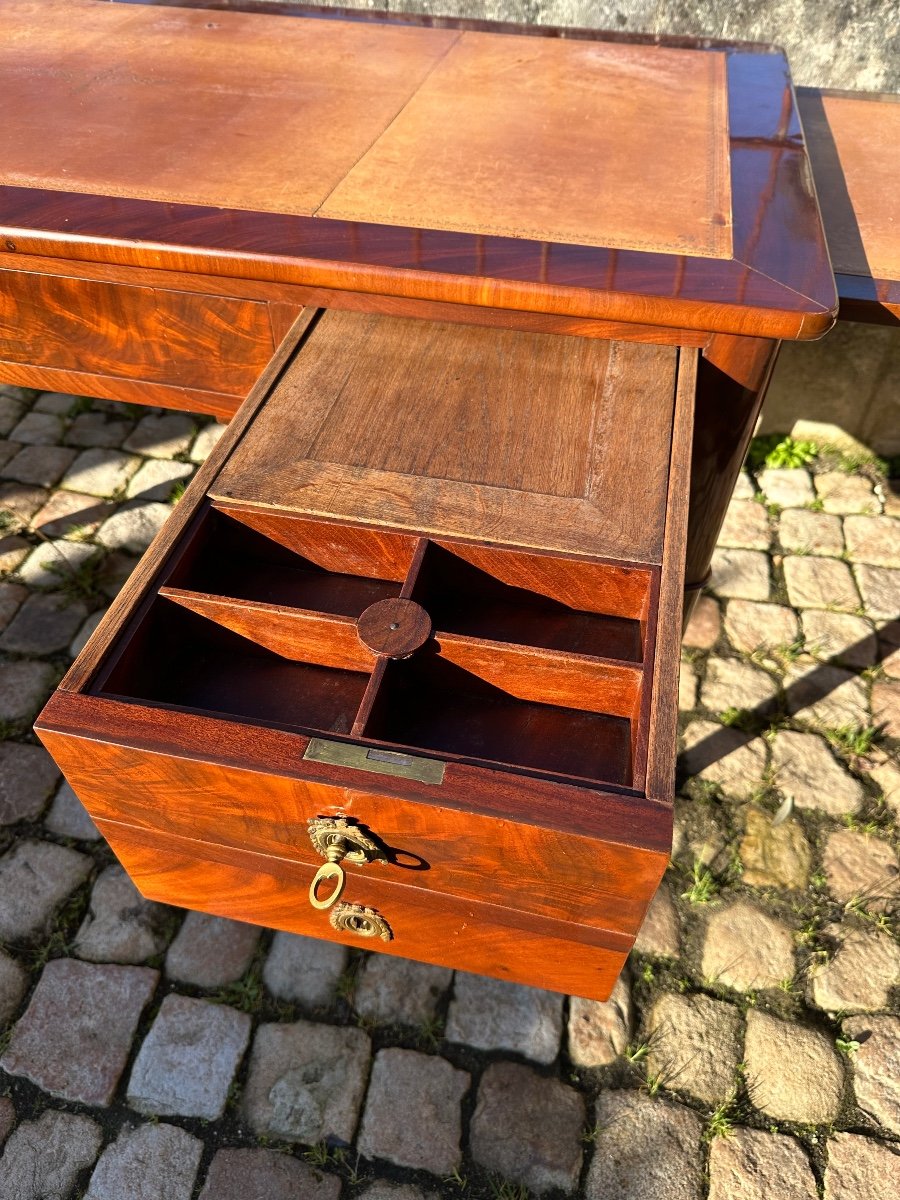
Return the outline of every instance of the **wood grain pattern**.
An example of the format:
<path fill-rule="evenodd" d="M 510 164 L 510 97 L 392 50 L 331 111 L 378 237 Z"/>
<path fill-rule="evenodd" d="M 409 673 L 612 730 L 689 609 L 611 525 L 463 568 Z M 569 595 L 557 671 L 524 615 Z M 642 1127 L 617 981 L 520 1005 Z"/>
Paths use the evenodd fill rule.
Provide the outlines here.
<path fill-rule="evenodd" d="M 231 502 L 217 501 L 214 506 L 219 511 L 328 571 L 402 582 L 410 571 L 418 539 L 397 532 L 343 524 L 336 522 L 305 520 L 301 517 L 247 507 Z"/>
<path fill-rule="evenodd" d="M 659 563 L 676 359 L 670 348 L 581 341 L 329 311 L 256 422 L 253 438 L 244 441 L 222 470 L 211 493 L 218 502 L 254 503 L 266 508 L 472 538 L 502 539 L 505 543 Z M 285 439 L 284 430 L 300 411 L 305 418 L 295 438 Z M 622 500 L 614 509 L 608 503 L 613 490 Z"/>
<path fill-rule="evenodd" d="M 225 423 L 234 417 L 242 402 L 242 397 L 184 388 L 176 385 L 152 383 L 138 380 L 42 367 L 38 365 L 0 361 L 0 379 L 5 383 L 45 391 L 50 391 L 117 401 L 209 415 Z"/>
<path fill-rule="evenodd" d="M 709 335 L 701 331 L 580 318 L 549 313 L 527 312 L 450 302 L 417 300 L 404 297 L 312 287 L 295 284 L 153 268 L 10 253 L 0 244 L 0 270 L 23 270 L 40 275 L 55 275 L 142 286 L 263 301 L 268 304 L 276 345 L 301 307 L 373 312 L 387 315 L 536 332 L 656 344 L 705 346 Z"/>
<path fill-rule="evenodd" d="M 368 879 L 351 893 L 353 902 L 379 906 L 392 927 L 393 941 L 375 943 L 335 932 L 323 915 L 310 908 L 306 896 L 312 871 L 280 858 L 264 857 L 178 838 L 162 841 L 125 825 L 102 821 L 97 826 L 144 895 L 150 899 L 348 945 L 459 968 L 507 980 L 598 999 L 606 999 L 627 956 L 632 939 L 600 934 L 572 924 L 555 921 L 529 922 L 521 914 L 488 903 L 441 900 L 438 906 L 426 892 L 406 887 L 400 896 L 381 882 Z"/>
<path fill-rule="evenodd" d="M 569 708 L 633 718 L 639 697 L 642 675 L 639 668 L 601 661 L 578 655 L 554 652 L 541 648 L 495 643 L 437 632 L 435 653 L 464 670 L 516 697 Z"/>
<path fill-rule="evenodd" d="M 125 625 L 134 624 L 135 610 L 140 613 L 161 573 L 167 565 L 167 556 L 194 522 L 198 512 L 205 504 L 206 491 L 224 459 L 249 424 L 275 381 L 281 376 L 297 347 L 315 326 L 317 310 L 304 310 L 261 374 L 236 418 L 190 483 L 183 497 L 143 557 L 137 570 L 133 572 L 113 601 L 105 617 L 59 684 L 60 689 L 75 692 L 86 685 Z"/>
<path fill-rule="evenodd" d="M 353 618 L 218 596 L 212 596 L 175 588 L 162 587 L 160 595 L 241 635 L 286 658 L 354 671 L 369 671 L 373 665 L 373 654 L 360 644 Z"/>
<path fill-rule="evenodd" d="M 526 777 L 514 776 L 503 789 L 502 775 L 450 762 L 440 787 L 331 767 L 302 759 L 306 741 L 296 735 L 155 709 L 81 697 L 69 699 L 69 712 L 85 712 L 89 705 L 108 725 L 101 741 L 61 730 L 62 706 L 53 699 L 40 720 L 37 731 L 77 793 L 99 819 L 121 821 L 144 828 L 319 864 L 305 832 L 307 818 L 323 815 L 347 815 L 371 830 L 392 853 L 389 863 L 359 869 L 444 894 L 481 898 L 486 890 L 519 910 L 576 921 L 590 927 L 636 932 L 645 907 L 667 863 L 671 832 L 671 809 L 654 811 L 654 823 L 642 822 L 640 814 L 650 814 L 638 800 L 620 806 L 633 842 L 669 842 L 664 850 L 612 841 L 598 815 L 616 808 L 595 789 L 546 789 L 557 798 L 552 825 L 527 800 L 542 790 Z M 252 759 L 233 760 L 237 740 L 258 745 Z M 179 724 L 193 736 L 182 753 L 171 739 Z M 290 761 L 268 758 L 279 743 L 292 749 Z M 582 822 L 604 827 L 589 837 L 577 828 Z M 143 731 L 154 727 L 152 747 L 146 744 Z M 216 733 L 218 749 L 208 738 Z"/>
<path fill-rule="evenodd" d="M 268 311 L 263 303 L 218 296 L 203 296 L 162 289 L 5 270 L 0 273 L 0 361 L 48 370 L 127 380 L 133 387 L 140 383 L 195 392 L 243 399 L 273 352 L 274 343 Z"/>
<path fill-rule="evenodd" d="M 47 190 L 48 171 L 32 171 L 31 186 L 0 187 L 0 230 L 7 251 L 28 255 L 45 255 L 292 284 L 591 319 L 771 337 L 819 337 L 833 322 L 836 298 L 784 57 L 771 50 L 732 47 L 726 50 L 734 257 L 722 259 L 443 230 L 365 222 L 215 207 L 215 202 L 181 203 L 167 191 L 165 201 L 101 195 L 59 180 L 60 191 Z M 351 44 L 370 37 L 445 38 L 447 44 L 494 36 L 385 24 L 331 21 L 280 22 L 276 28 L 343 27 Z M 655 50 L 644 48 L 650 64 L 656 55 L 676 53 L 708 60 L 707 49 Z M 170 26 L 196 32 L 202 13 L 182 13 Z M 214 25 L 231 29 L 233 22 L 275 21 L 223 12 Z M 594 45 L 635 53 L 618 39 L 595 35 Z M 179 177 L 178 155 L 167 145 L 170 184 Z M 536 40 L 503 35 L 517 54 Z M 44 38 L 34 50 L 37 64 L 45 62 Z M 211 100 L 205 96 L 196 113 L 209 117 Z M 44 154 L 53 154 L 54 145 L 32 138 Z M 154 22 L 128 9 L 135 25 Z M 334 103 L 340 108 L 347 96 L 335 88 Z M 13 70 L 21 70 L 24 55 L 13 56 Z M 245 122 L 252 122 L 254 105 L 247 103 Z M 22 104 L 41 104 L 31 93 Z M 158 75 L 160 95 L 169 81 Z M 114 38 L 105 47 L 109 65 Z M 258 142 L 272 145 L 263 132 Z"/>
<path fill-rule="evenodd" d="M 671 444 L 672 466 L 669 477 L 666 513 L 665 548 L 666 568 L 660 576 L 657 625 L 652 681 L 644 686 L 649 699 L 649 720 L 646 725 L 647 737 L 645 790 L 648 796 L 672 801 L 674 794 L 674 767 L 677 750 L 678 682 L 680 655 L 680 639 L 675 632 L 680 626 L 684 602 L 683 588 L 688 529 L 690 458 L 694 424 L 694 403 L 697 385 L 697 352 L 680 351 L 676 406 Z"/>

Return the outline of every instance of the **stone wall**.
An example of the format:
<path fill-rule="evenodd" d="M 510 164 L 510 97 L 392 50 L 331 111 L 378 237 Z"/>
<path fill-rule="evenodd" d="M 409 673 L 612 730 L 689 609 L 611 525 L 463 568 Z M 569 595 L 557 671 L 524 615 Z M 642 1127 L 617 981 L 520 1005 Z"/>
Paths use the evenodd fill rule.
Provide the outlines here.
<path fill-rule="evenodd" d="M 777 43 L 786 50 L 796 84 L 862 90 L 900 91 L 900 1 L 891 0 L 612 0 L 374 0 L 342 0 L 348 6 L 605 29 L 698 35 Z M 820 343 L 784 346 L 764 413 L 762 430 L 808 430 L 810 422 L 837 426 L 885 456 L 900 454 L 900 330 L 842 324 Z"/>
<path fill-rule="evenodd" d="M 715 36 L 728 39 L 774 42 L 786 49 L 797 84 L 863 90 L 900 91 L 900 5 L 897 0 L 686 0 L 510 0 L 369 0 L 339 0 L 338 6 L 361 7 L 401 12 L 417 12 L 554 25 L 631 31 Z M 315 0 L 332 6 L 335 0 Z"/>

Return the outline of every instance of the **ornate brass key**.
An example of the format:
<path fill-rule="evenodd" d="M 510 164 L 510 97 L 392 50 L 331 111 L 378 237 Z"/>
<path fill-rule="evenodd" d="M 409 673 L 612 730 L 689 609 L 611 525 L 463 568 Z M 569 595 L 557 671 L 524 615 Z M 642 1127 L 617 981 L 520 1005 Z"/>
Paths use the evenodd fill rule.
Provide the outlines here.
<path fill-rule="evenodd" d="M 318 910 L 326 910 L 338 901 L 343 892 L 346 881 L 346 876 L 341 863 L 365 864 L 383 856 L 377 844 L 344 818 L 313 818 L 308 821 L 308 832 L 314 849 L 328 861 L 316 872 L 310 886 L 309 897 L 311 905 Z M 329 881 L 333 883 L 332 889 L 324 899 L 318 899 L 319 885 Z"/>

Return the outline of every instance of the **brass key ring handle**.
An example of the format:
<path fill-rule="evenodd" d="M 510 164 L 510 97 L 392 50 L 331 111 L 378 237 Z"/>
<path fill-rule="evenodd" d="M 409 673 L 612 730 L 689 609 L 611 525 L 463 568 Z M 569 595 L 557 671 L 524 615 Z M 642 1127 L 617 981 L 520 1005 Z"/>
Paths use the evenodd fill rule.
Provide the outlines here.
<path fill-rule="evenodd" d="M 342 818 L 313 818 L 308 821 L 308 831 L 313 848 L 328 861 L 316 873 L 310 885 L 309 896 L 311 905 L 320 911 L 330 908 L 342 895 L 346 881 L 345 872 L 340 864 L 344 861 L 356 864 L 363 864 L 382 856 L 376 843 Z M 328 880 L 334 880 L 334 887 L 325 899 L 320 900 L 317 895 L 319 885 Z"/>

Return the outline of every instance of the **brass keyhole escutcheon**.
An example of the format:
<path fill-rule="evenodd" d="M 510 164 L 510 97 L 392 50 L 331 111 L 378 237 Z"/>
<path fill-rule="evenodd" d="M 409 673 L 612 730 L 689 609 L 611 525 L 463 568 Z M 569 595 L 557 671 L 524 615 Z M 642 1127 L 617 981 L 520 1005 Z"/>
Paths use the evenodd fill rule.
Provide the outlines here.
<path fill-rule="evenodd" d="M 329 919 L 333 928 L 340 932 L 349 932 L 363 938 L 378 938 L 384 942 L 392 941 L 393 935 L 390 925 L 376 909 L 357 904 L 342 902 L 333 906 Z"/>
<path fill-rule="evenodd" d="M 341 897 L 346 881 L 346 876 L 341 863 L 346 862 L 361 865 L 383 856 L 378 845 L 344 818 L 313 818 L 308 821 L 309 836 L 315 850 L 328 861 L 316 872 L 310 886 L 309 897 L 311 905 L 318 910 L 330 909 Z M 332 890 L 322 899 L 318 898 L 320 885 L 332 882 Z"/>

